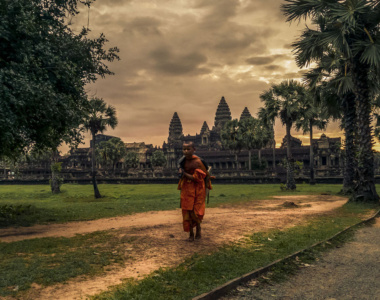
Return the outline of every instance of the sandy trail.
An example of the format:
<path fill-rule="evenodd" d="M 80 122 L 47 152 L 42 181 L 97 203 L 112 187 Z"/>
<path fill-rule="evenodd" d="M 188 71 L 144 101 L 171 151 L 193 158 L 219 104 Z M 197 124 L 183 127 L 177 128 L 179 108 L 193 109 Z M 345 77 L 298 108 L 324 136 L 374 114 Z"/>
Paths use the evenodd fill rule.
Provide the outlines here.
<path fill-rule="evenodd" d="M 193 243 L 186 242 L 187 234 L 182 231 L 182 219 L 180 210 L 140 213 L 134 215 L 81 222 L 74 222 L 62 224 L 40 225 L 29 227 L 3 229 L 0 234 L 0 241 L 5 242 L 11 242 L 25 239 L 62 236 L 71 237 L 77 234 L 83 234 L 100 230 L 107 230 L 114 229 L 122 236 L 134 237 L 133 249 L 125 249 L 126 255 L 132 255 L 133 259 L 127 261 L 124 267 L 115 266 L 112 270 L 106 272 L 101 276 L 90 278 L 83 277 L 74 279 L 63 284 L 59 284 L 47 287 L 40 287 L 36 285 L 25 294 L 22 299 L 85 299 L 86 295 L 93 295 L 105 290 L 109 287 L 120 283 L 127 278 L 138 278 L 148 274 L 161 267 L 170 267 L 178 264 L 195 253 L 209 253 L 224 244 L 241 238 L 246 234 L 276 228 L 287 228 L 298 224 L 309 216 L 328 212 L 341 206 L 348 200 L 344 198 L 330 195 L 304 196 L 295 196 L 277 197 L 271 200 L 256 201 L 251 203 L 246 203 L 231 207 L 207 208 L 202 232 L 203 238 Z M 281 209 L 280 205 L 285 201 L 292 201 L 300 206 L 298 208 L 286 209 Z"/>

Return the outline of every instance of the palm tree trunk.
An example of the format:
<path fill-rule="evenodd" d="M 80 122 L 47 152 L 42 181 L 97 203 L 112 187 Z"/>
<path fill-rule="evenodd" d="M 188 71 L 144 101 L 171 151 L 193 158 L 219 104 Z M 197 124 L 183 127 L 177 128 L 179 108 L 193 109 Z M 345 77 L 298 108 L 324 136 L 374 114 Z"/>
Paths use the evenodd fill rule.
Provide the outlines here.
<path fill-rule="evenodd" d="M 296 188 L 296 186 L 294 178 L 294 163 L 292 155 L 291 146 L 291 138 L 290 131 L 291 127 L 290 124 L 286 124 L 287 144 L 287 184 L 286 182 L 287 189 L 291 190 L 295 190 Z"/>
<path fill-rule="evenodd" d="M 354 138 L 356 113 L 353 107 L 355 107 L 355 93 L 348 93 L 344 95 L 343 103 L 344 115 L 345 144 L 345 163 L 343 177 L 343 187 L 341 192 L 344 194 L 351 194 L 354 184 L 356 164 L 355 153 Z"/>
<path fill-rule="evenodd" d="M 354 61 L 352 65 L 353 80 L 355 88 L 356 96 L 357 130 L 357 153 L 358 160 L 356 182 L 354 189 L 354 193 L 350 200 L 357 202 L 379 202 L 379 197 L 376 191 L 374 180 L 374 159 L 372 150 L 373 140 L 371 124 L 372 119 L 371 112 L 371 106 L 369 94 L 369 86 L 367 78 L 369 68 L 362 63 Z"/>
<path fill-rule="evenodd" d="M 92 136 L 92 174 L 92 181 L 94 190 L 94 194 L 95 198 L 101 198 L 101 195 L 97 186 L 96 177 L 96 169 L 95 150 L 96 149 L 95 142 L 95 134 L 93 131 Z"/>
<path fill-rule="evenodd" d="M 314 160 L 313 145 L 312 140 L 313 142 L 313 126 L 311 118 L 309 122 L 310 138 L 310 182 L 308 182 L 312 185 L 315 185 L 314 168 Z"/>

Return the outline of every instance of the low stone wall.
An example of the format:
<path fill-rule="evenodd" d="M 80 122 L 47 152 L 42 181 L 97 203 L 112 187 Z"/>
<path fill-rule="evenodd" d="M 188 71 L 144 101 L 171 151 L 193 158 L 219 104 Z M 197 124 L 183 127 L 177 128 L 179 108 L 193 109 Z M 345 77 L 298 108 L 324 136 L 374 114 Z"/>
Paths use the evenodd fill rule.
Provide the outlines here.
<path fill-rule="evenodd" d="M 245 176 L 243 177 L 220 177 L 213 180 L 213 184 L 278 184 L 286 182 L 286 178 L 274 177 L 261 177 Z M 178 184 L 178 178 L 130 178 L 97 178 L 97 184 Z M 49 180 L 43 179 L 36 180 L 26 179 L 25 180 L 19 179 L 9 179 L 7 180 L 0 180 L 0 185 L 42 185 L 49 184 Z M 337 184 L 342 184 L 344 178 L 332 177 L 327 178 L 316 178 L 316 183 Z M 92 184 L 91 178 L 77 178 L 75 179 L 65 179 L 63 183 L 72 184 L 82 184 L 87 185 Z M 300 177 L 295 179 L 297 184 L 308 183 L 310 179 Z M 376 183 L 380 183 L 380 176 L 376 178 Z"/>

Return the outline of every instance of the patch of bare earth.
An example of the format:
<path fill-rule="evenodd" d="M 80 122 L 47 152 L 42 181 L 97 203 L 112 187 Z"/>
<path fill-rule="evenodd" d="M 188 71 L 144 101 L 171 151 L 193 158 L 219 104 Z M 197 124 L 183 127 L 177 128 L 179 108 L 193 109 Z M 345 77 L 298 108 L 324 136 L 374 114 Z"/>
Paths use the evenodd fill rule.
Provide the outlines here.
<path fill-rule="evenodd" d="M 187 234 L 182 231 L 182 218 L 180 210 L 140 213 L 134 215 L 81 222 L 74 222 L 63 224 L 39 225 L 23 228 L 11 228 L 2 230 L 0 237 L 1 242 L 11 242 L 25 239 L 62 236 L 71 237 L 77 234 L 83 234 L 101 230 L 114 230 L 123 237 L 129 238 L 134 237 L 133 248 L 125 248 L 125 254 L 134 258 L 127 261 L 125 267 L 115 266 L 101 276 L 89 278 L 83 277 L 73 279 L 63 284 L 58 284 L 47 287 L 34 285 L 22 299 L 84 299 L 88 295 L 92 295 L 105 291 L 109 287 L 120 283 L 127 278 L 140 278 L 161 267 L 172 267 L 182 262 L 185 258 L 197 253 L 208 253 L 215 250 L 223 244 L 235 241 L 250 233 L 274 229 L 281 229 L 297 225 L 307 217 L 325 213 L 333 210 L 343 205 L 347 200 L 341 197 L 328 195 L 309 196 L 295 196 L 275 197 L 274 199 L 217 208 L 207 208 L 205 218 L 202 227 L 202 239 L 191 242 L 187 242 Z M 285 200 L 293 202 L 299 207 L 289 208 L 281 207 Z"/>

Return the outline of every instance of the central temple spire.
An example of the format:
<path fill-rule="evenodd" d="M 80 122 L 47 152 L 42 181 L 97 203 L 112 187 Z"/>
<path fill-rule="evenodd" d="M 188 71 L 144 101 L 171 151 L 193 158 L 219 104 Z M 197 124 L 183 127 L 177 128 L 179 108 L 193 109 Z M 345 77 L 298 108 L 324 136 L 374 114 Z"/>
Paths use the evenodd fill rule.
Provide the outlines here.
<path fill-rule="evenodd" d="M 182 125 L 179 117 L 177 113 L 178 112 L 175 112 L 171 120 L 169 127 L 169 132 L 168 143 L 171 143 L 177 140 L 179 140 L 183 133 Z"/>
<path fill-rule="evenodd" d="M 216 129 L 222 129 L 225 123 L 230 120 L 232 119 L 230 110 L 228 105 L 224 97 L 225 96 L 222 96 L 217 109 L 215 117 L 215 121 L 214 125 Z"/>

